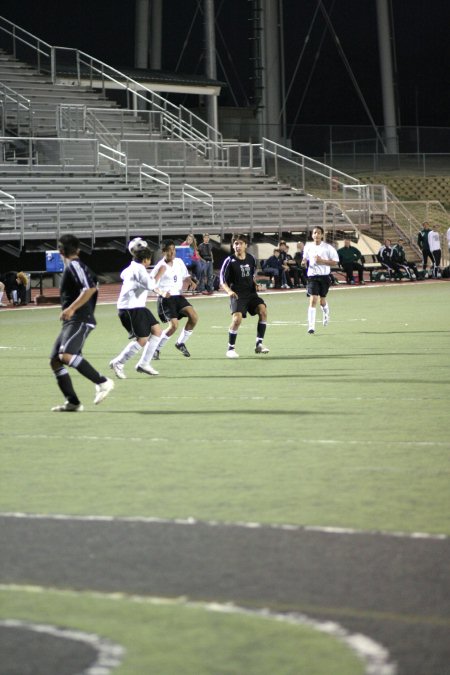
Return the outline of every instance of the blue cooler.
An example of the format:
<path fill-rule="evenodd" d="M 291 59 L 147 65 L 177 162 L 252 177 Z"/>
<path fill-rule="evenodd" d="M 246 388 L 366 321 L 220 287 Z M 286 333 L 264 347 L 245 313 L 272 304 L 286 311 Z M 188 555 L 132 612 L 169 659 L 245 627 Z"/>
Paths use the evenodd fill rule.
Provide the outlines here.
<path fill-rule="evenodd" d="M 46 251 L 46 271 L 54 273 L 60 273 L 64 271 L 64 262 L 62 257 L 59 251 Z"/>
<path fill-rule="evenodd" d="M 188 246 L 176 246 L 176 257 L 181 258 L 185 264 L 187 266 L 191 265 L 192 262 L 193 248 Z"/>

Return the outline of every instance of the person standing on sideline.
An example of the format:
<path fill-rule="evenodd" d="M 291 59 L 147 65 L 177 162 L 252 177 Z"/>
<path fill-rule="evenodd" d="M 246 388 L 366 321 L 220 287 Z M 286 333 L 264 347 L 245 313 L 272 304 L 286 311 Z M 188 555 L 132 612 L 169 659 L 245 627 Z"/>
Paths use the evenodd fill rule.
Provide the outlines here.
<path fill-rule="evenodd" d="M 450 226 L 447 230 L 446 236 L 447 240 L 448 254 L 448 259 L 450 262 Z"/>
<path fill-rule="evenodd" d="M 432 274 L 436 279 L 441 273 L 440 267 L 442 254 L 441 247 L 440 234 L 436 225 L 434 225 L 429 233 L 428 238 L 429 246 L 433 262 Z"/>
<path fill-rule="evenodd" d="M 213 264 L 213 248 L 210 242 L 210 235 L 206 232 L 203 236 L 203 241 L 198 246 L 198 251 L 205 264 L 206 284 L 206 291 L 203 291 L 209 294 L 213 294 L 214 290 L 213 279 L 214 275 Z"/>
<path fill-rule="evenodd" d="M 148 291 L 153 290 L 159 292 L 149 275 L 147 269 L 151 262 L 151 251 L 147 246 L 134 251 L 132 263 L 121 272 L 122 286 L 117 304 L 119 319 L 133 341 L 127 344 L 120 354 L 111 360 L 109 365 L 119 379 L 126 379 L 124 364 L 131 358 L 142 350 L 142 354 L 135 368 L 137 372 L 153 376 L 160 374 L 150 364 L 161 338 L 162 330 L 157 320 L 146 306 Z"/>
<path fill-rule="evenodd" d="M 363 274 L 364 275 L 363 257 L 360 251 L 356 246 L 352 246 L 350 239 L 346 238 L 342 247 L 337 250 L 340 264 L 346 275 L 346 280 L 348 284 L 354 284 L 353 272 L 356 270 L 358 273 L 359 284 L 364 284 Z"/>
<path fill-rule="evenodd" d="M 431 266 L 432 270 L 434 265 L 434 260 L 430 249 L 429 236 L 431 230 L 428 222 L 423 222 L 422 228 L 419 232 L 417 240 L 418 245 L 421 250 L 423 259 L 423 270 L 425 273 L 427 266 L 428 258 L 430 258 Z"/>
<path fill-rule="evenodd" d="M 324 235 L 324 230 L 321 226 L 317 226 L 313 229 L 311 242 L 307 242 L 304 248 L 302 265 L 307 268 L 307 292 L 309 296 L 308 319 L 308 333 L 313 335 L 315 331 L 316 313 L 317 303 L 320 297 L 320 305 L 322 309 L 324 326 L 328 325 L 330 313 L 327 301 L 327 296 L 331 282 L 330 274 L 332 265 L 339 262 L 339 257 L 336 250 L 330 245 L 323 241 Z"/>
<path fill-rule="evenodd" d="M 60 315 L 63 325 L 60 333 L 55 342 L 50 357 L 50 364 L 58 385 L 66 400 L 64 404 L 53 407 L 51 411 L 64 412 L 80 412 L 84 408 L 75 392 L 67 367 L 72 367 L 95 384 L 95 392 L 94 404 L 98 404 L 105 399 L 114 387 L 114 381 L 100 374 L 82 355 L 82 349 L 87 338 L 96 325 L 94 314 L 98 294 L 96 277 L 86 264 L 79 259 L 79 241 L 74 235 L 66 234 L 59 239 L 58 250 L 65 259 L 65 267 L 62 278 L 60 290 L 62 311 Z"/>
<path fill-rule="evenodd" d="M 177 329 L 179 319 L 187 318 L 187 322 L 174 346 L 186 357 L 191 357 L 185 344 L 189 339 L 198 321 L 197 312 L 182 294 L 182 290 L 185 280 L 190 280 L 190 287 L 195 289 L 196 283 L 192 280 L 184 261 L 176 257 L 176 249 L 174 240 L 166 240 L 162 245 L 163 258 L 157 263 L 151 275 L 158 290 L 158 315 L 161 321 L 170 325 L 162 333 L 158 347 L 154 355 L 155 360 L 160 359 L 160 351 Z"/>
<path fill-rule="evenodd" d="M 220 284 L 230 298 L 230 304 L 232 319 L 228 336 L 228 348 L 226 352 L 226 357 L 234 359 L 240 357 L 235 350 L 238 329 L 248 312 L 252 316 L 258 315 L 257 331 L 255 349 L 255 354 L 268 354 L 269 350 L 263 343 L 267 322 L 267 308 L 263 300 L 258 295 L 255 280 L 255 276 L 257 272 L 257 262 L 253 255 L 247 252 L 248 240 L 246 235 L 237 234 L 232 241 L 233 253 L 224 260 L 220 273 Z"/>

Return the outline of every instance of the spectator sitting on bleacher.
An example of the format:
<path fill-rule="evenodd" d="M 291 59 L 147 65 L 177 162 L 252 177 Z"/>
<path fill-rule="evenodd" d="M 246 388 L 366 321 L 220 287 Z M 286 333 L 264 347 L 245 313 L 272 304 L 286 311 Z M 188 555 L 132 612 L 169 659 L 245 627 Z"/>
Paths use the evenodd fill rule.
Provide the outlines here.
<path fill-rule="evenodd" d="M 188 246 L 192 248 L 193 252 L 190 264 L 187 265 L 188 269 L 192 271 L 198 283 L 196 290 L 198 292 L 203 292 L 205 289 L 205 275 L 207 271 L 207 266 L 198 251 L 196 239 L 193 234 L 188 234 L 185 241 L 180 246 Z"/>
<path fill-rule="evenodd" d="M 284 272 L 284 282 L 281 287 L 284 288 L 288 288 L 292 287 L 291 277 L 290 272 L 290 266 L 295 264 L 293 259 L 291 255 L 289 254 L 288 249 L 289 248 L 285 240 L 280 240 L 278 245 L 280 253 L 280 259 L 282 263 Z"/>
<path fill-rule="evenodd" d="M 23 272 L 11 271 L 1 275 L 1 281 L 9 301 L 13 303 L 15 306 L 27 304 L 26 291 L 28 283 L 27 275 Z"/>
<path fill-rule="evenodd" d="M 395 271 L 392 259 L 393 252 L 391 242 L 389 239 L 385 239 L 383 244 L 380 248 L 377 255 L 378 260 L 386 271 L 389 278 L 395 274 Z"/>
<path fill-rule="evenodd" d="M 306 287 L 307 283 L 306 275 L 306 271 L 302 264 L 304 248 L 305 244 L 301 241 L 297 241 L 297 250 L 294 256 L 294 261 L 296 265 L 299 272 L 299 286 L 302 285 Z"/>
<path fill-rule="evenodd" d="M 418 271 L 415 264 L 411 263 L 406 260 L 406 254 L 403 245 L 403 239 L 400 238 L 397 243 L 393 246 L 391 260 L 393 267 L 395 271 L 404 274 L 413 281 L 418 278 Z"/>
<path fill-rule="evenodd" d="M 285 276 L 285 271 L 283 268 L 283 264 L 280 257 L 280 251 L 278 247 L 273 250 L 273 255 L 263 262 L 262 269 L 263 272 L 273 278 L 273 284 L 274 288 L 278 288 L 285 287 L 286 283 Z"/>
<path fill-rule="evenodd" d="M 298 267 L 296 262 L 293 257 L 289 252 L 289 246 L 285 243 L 285 249 L 286 255 L 285 259 L 286 271 L 286 277 L 287 283 L 290 288 L 294 287 L 296 288 L 300 287 L 300 276 Z"/>
<path fill-rule="evenodd" d="M 363 274 L 364 275 L 363 257 L 360 251 L 356 246 L 352 246 L 350 239 L 346 238 L 343 246 L 337 250 L 340 264 L 346 275 L 346 280 L 348 284 L 354 284 L 353 272 L 356 270 L 358 273 L 359 284 L 364 284 Z"/>

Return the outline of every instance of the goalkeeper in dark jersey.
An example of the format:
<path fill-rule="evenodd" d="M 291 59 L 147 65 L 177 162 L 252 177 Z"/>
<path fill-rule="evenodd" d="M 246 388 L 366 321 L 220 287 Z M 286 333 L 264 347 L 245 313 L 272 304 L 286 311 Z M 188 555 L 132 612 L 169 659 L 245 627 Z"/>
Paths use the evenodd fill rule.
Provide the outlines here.
<path fill-rule="evenodd" d="M 239 358 L 235 348 L 237 334 L 240 324 L 247 314 L 258 317 L 255 353 L 260 354 L 266 354 L 270 351 L 263 343 L 266 328 L 267 316 L 267 308 L 262 298 L 258 296 L 255 280 L 257 269 L 257 262 L 253 255 L 247 252 L 248 240 L 246 236 L 240 234 L 233 237 L 232 243 L 233 253 L 225 259 L 220 272 L 220 284 L 230 298 L 230 305 L 232 316 L 232 321 L 229 329 L 228 346 L 226 354 L 228 358 Z"/>

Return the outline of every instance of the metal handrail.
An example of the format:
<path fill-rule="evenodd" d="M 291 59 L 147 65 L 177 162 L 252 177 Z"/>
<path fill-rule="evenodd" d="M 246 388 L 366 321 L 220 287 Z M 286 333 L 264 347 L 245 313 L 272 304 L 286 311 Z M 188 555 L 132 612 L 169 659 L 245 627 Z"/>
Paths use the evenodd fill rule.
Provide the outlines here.
<path fill-rule="evenodd" d="M 128 180 L 128 159 L 126 154 L 107 145 L 100 143 L 98 146 L 98 156 L 106 159 L 116 164 L 120 167 L 124 167 L 125 181 L 127 184 Z M 107 155 L 109 151 L 110 155 Z"/>
<path fill-rule="evenodd" d="M 171 198 L 171 180 L 169 174 L 145 163 L 142 163 L 139 167 L 139 188 L 142 192 L 143 187 L 143 183 L 142 179 L 143 175 L 153 181 L 163 185 L 167 187 L 168 193 L 168 200 L 170 204 Z M 165 180 L 151 174 L 143 169 L 147 169 L 162 176 L 164 176 Z"/>

